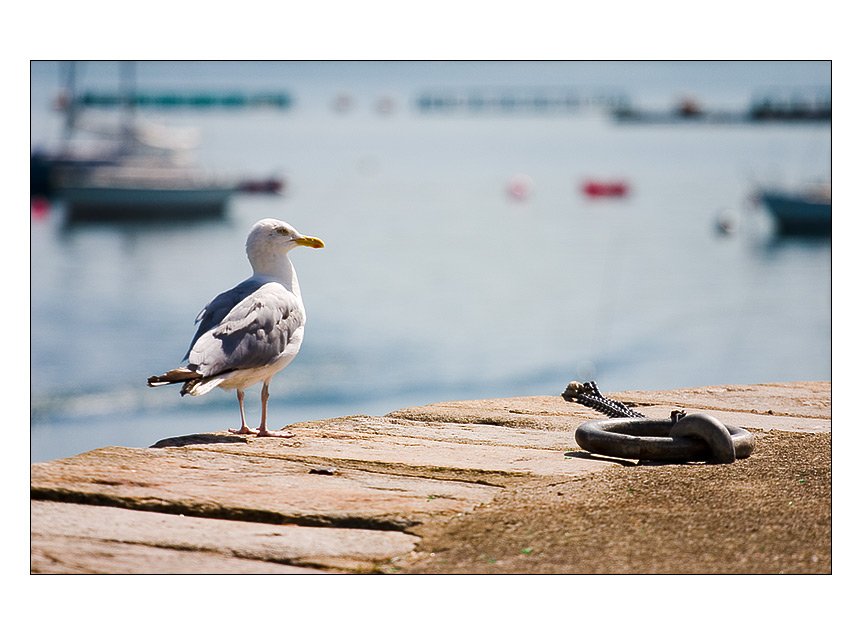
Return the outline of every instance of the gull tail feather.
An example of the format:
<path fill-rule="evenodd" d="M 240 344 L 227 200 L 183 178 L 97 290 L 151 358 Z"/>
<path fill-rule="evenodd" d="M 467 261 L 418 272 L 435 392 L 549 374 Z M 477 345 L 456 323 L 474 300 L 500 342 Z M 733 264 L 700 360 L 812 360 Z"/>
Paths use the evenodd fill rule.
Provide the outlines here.
<path fill-rule="evenodd" d="M 167 372 L 158 376 L 150 376 L 147 381 L 149 387 L 155 387 L 179 383 L 184 383 L 180 393 L 182 395 L 190 394 L 194 395 L 206 393 L 211 388 L 201 391 L 197 390 L 203 379 L 202 375 L 198 372 L 187 368 L 179 368 Z"/>
<path fill-rule="evenodd" d="M 199 372 L 191 369 L 187 367 L 183 367 L 166 372 L 162 375 L 149 377 L 147 381 L 149 387 L 155 387 L 178 383 L 184 384 L 180 392 L 181 395 L 189 394 L 196 396 L 205 394 L 222 383 L 227 377 L 232 375 L 232 373 L 225 375 L 209 377 L 205 377 Z"/>
<path fill-rule="evenodd" d="M 152 387 L 167 385 L 175 383 L 188 382 L 195 379 L 199 379 L 203 376 L 199 372 L 186 368 L 179 368 L 167 372 L 162 375 L 149 377 L 147 381 L 148 385 Z"/>

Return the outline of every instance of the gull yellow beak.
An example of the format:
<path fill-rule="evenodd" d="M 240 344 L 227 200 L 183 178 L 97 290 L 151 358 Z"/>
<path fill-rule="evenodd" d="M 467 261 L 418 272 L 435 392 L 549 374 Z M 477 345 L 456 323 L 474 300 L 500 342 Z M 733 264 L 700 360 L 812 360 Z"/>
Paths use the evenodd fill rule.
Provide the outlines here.
<path fill-rule="evenodd" d="M 311 247 L 316 249 L 325 247 L 324 242 L 320 239 L 315 237 L 307 236 L 301 236 L 294 241 L 299 245 L 304 246 Z"/>

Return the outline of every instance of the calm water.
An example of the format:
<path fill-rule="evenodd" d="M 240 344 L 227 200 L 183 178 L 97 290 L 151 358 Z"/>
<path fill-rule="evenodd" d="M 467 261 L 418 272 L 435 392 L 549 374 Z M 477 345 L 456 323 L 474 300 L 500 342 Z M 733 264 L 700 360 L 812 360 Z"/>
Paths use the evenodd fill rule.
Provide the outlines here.
<path fill-rule="evenodd" d="M 178 225 L 67 226 L 59 209 L 31 222 L 31 461 L 47 460 L 109 445 L 147 446 L 166 436 L 227 428 L 238 423 L 235 395 L 218 391 L 201 398 L 180 397 L 176 388 L 148 389 L 144 379 L 178 364 L 194 331 L 193 318 L 213 296 L 250 275 L 243 247 L 248 228 L 262 217 L 278 217 L 326 241 L 327 249 L 293 251 L 308 314 L 305 343 L 299 357 L 272 382 L 271 426 L 346 414 L 383 414 L 400 407 L 449 400 L 560 393 L 572 379 L 594 377 L 605 392 L 714 384 L 831 379 L 831 241 L 777 238 L 764 212 L 747 201 L 755 180 L 779 180 L 789 184 L 830 175 L 829 125 L 709 126 L 623 126 L 592 110 L 573 114 L 486 116 L 422 114 L 413 106 L 420 90 L 453 86 L 582 86 L 584 95 L 617 88 L 637 103 L 669 106 L 682 94 L 696 94 L 708 105 L 745 107 L 758 88 L 829 86 L 829 65 L 615 64 L 598 65 L 186 64 L 139 64 L 138 85 L 155 89 L 181 86 L 288 90 L 297 102 L 287 112 L 152 112 L 153 119 L 200 129 L 199 163 L 263 176 L 280 169 L 290 176 L 284 197 L 237 196 L 224 222 Z M 56 139 L 60 121 L 47 107 L 59 84 L 56 64 L 33 66 L 32 129 L 34 147 Z M 587 200 L 577 188 L 584 177 L 627 179 L 633 191 L 621 200 Z M 83 75 L 84 86 L 116 87 L 116 65 L 92 64 Z M 529 174 L 535 189 L 524 201 L 508 197 L 505 184 L 516 174 Z M 715 220 L 722 210 L 737 212 L 743 221 L 737 234 L 718 234 Z M 347 113 L 334 113 L 329 102 L 342 90 L 352 91 L 355 107 Z M 395 111 L 383 117 L 370 106 L 382 94 L 393 96 Z M 260 416 L 255 388 L 245 404 L 250 421 Z"/>

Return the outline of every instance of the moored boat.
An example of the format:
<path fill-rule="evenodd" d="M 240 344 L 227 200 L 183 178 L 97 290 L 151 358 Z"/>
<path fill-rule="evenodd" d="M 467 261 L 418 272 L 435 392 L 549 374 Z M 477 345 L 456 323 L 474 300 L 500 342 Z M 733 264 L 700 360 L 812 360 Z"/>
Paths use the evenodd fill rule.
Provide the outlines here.
<path fill-rule="evenodd" d="M 198 137 L 197 130 L 174 128 L 138 119 L 137 108 L 142 105 L 133 86 L 134 70 L 130 62 L 124 66 L 125 93 L 112 100 L 89 100 L 79 98 L 75 84 L 74 62 L 70 64 L 67 88 L 57 103 L 64 116 L 64 133 L 61 148 L 53 152 L 36 152 L 31 155 L 31 197 L 55 199 L 64 210 L 66 221 L 189 220 L 223 216 L 233 193 L 279 193 L 283 185 L 282 179 L 242 179 L 237 176 L 196 167 L 190 158 Z M 124 108 L 119 120 L 106 122 L 100 117 L 90 118 L 96 106 Z M 192 100 L 168 104 L 173 107 L 198 103 Z M 247 100 L 236 105 L 260 105 L 257 101 Z M 234 100 L 214 105 L 234 105 Z"/>
<path fill-rule="evenodd" d="M 759 192 L 760 200 L 776 221 L 778 232 L 785 234 L 826 234 L 831 232 L 831 186 L 822 186 L 801 191 L 792 191 L 777 189 L 764 189 Z"/>

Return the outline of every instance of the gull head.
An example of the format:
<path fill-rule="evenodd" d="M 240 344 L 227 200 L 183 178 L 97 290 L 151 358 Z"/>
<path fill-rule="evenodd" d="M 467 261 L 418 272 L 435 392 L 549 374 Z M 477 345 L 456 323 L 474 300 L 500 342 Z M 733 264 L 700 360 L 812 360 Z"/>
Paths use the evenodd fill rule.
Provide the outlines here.
<path fill-rule="evenodd" d="M 324 248 L 324 242 L 318 238 L 301 234 L 293 227 L 285 222 L 275 219 L 263 219 L 256 223 L 249 234 L 246 245 L 246 250 L 250 258 L 255 254 L 285 254 L 292 249 L 298 246 L 305 246 L 315 248 Z"/>
<path fill-rule="evenodd" d="M 291 263 L 286 256 L 289 251 L 298 246 L 308 246 L 314 248 L 320 248 L 325 247 L 323 241 L 317 238 L 303 235 L 290 225 L 282 221 L 274 219 L 264 219 L 256 223 L 249 234 L 246 244 L 246 252 L 255 275 L 272 275 L 289 281 L 293 275 Z"/>

